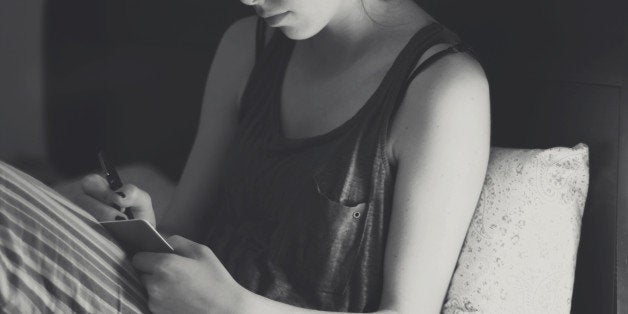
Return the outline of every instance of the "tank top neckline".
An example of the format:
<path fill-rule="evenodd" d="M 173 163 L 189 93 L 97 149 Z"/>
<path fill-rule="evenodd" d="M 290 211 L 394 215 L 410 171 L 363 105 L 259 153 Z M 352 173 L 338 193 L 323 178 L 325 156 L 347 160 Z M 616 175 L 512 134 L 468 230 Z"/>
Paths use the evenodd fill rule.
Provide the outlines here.
<path fill-rule="evenodd" d="M 295 138 L 286 137 L 283 129 L 282 116 L 282 92 L 288 65 L 290 61 L 295 43 L 295 41 L 288 38 L 280 31 L 275 32 L 274 36 L 281 36 L 281 40 L 288 41 L 287 45 L 289 50 L 286 54 L 274 85 L 271 100 L 271 108 L 270 113 L 273 127 L 271 131 L 273 140 L 276 144 L 286 148 L 299 147 L 320 143 L 330 140 L 343 133 L 354 126 L 369 109 L 377 103 L 377 96 L 381 93 L 385 91 L 386 83 L 391 80 L 395 70 L 407 54 L 412 52 L 410 49 L 416 41 L 423 39 L 434 29 L 443 30 L 442 26 L 437 22 L 431 22 L 431 23 L 419 29 L 406 43 L 395 58 L 377 87 L 357 112 L 344 122 L 328 131 L 317 135 Z"/>

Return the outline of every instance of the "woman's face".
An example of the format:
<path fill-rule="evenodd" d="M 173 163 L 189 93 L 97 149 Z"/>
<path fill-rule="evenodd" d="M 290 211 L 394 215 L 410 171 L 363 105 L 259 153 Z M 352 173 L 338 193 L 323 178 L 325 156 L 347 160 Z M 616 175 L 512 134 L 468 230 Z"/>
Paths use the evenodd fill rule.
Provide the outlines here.
<path fill-rule="evenodd" d="M 269 26 L 279 28 L 288 37 L 295 40 L 306 39 L 316 34 L 333 21 L 346 15 L 360 0 L 240 0 L 246 5 L 253 6 L 258 15 L 265 19 Z"/>

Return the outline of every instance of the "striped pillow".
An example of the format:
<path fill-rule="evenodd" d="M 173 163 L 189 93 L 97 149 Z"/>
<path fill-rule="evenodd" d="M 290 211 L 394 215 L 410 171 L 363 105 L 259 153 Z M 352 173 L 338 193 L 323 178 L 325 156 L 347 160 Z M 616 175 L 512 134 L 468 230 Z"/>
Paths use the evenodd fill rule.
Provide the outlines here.
<path fill-rule="evenodd" d="M 145 291 L 134 270 L 123 252 L 93 217 L 37 180 L 0 161 L 0 309 L 12 313 L 50 312 L 67 313 L 119 313 L 149 313 Z"/>

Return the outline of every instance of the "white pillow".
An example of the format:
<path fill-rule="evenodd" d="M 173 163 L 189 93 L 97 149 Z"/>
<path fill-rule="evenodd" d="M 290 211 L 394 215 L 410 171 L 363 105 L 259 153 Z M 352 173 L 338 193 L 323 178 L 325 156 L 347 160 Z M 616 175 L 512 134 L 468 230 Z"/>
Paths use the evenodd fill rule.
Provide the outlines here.
<path fill-rule="evenodd" d="M 443 310 L 444 313 L 570 313 L 577 250 L 579 242 L 581 221 L 588 189 L 588 148 L 584 143 L 571 148 L 555 148 L 543 150 L 492 148 L 485 183 L 453 276 Z"/>

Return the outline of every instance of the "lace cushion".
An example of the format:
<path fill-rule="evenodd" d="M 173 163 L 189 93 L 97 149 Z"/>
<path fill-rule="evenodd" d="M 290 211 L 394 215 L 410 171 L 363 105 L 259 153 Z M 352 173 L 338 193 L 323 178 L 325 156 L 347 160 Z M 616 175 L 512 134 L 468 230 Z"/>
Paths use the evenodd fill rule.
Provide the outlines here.
<path fill-rule="evenodd" d="M 553 148 L 548 150 L 495 148 L 491 150 L 489 165 L 483 189 L 455 270 L 443 310 L 444 313 L 570 313 L 570 308 L 581 222 L 589 184 L 588 148 L 584 143 L 571 148 Z"/>

